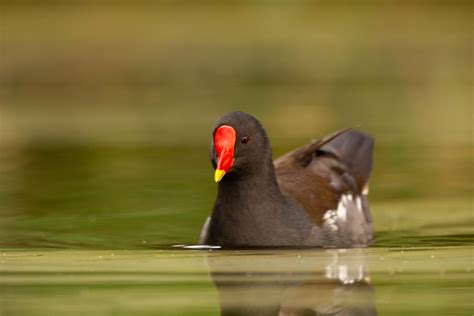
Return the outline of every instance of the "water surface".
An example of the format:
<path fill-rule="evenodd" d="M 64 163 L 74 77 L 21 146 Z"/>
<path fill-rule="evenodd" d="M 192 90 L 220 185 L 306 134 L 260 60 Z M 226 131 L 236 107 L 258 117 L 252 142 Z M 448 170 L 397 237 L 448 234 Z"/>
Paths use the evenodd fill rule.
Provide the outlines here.
<path fill-rule="evenodd" d="M 223 315 L 373 315 L 377 313 L 383 315 L 470 315 L 472 311 L 472 247 L 427 247 L 336 250 L 269 250 L 199 251 L 181 250 L 87 251 L 8 251 L 1 254 L 2 296 L 2 315 L 209 315 L 218 315 L 221 309 Z"/>
<path fill-rule="evenodd" d="M 394 175 L 375 173 L 373 178 L 371 206 L 376 230 L 376 243 L 368 249 L 308 249 L 194 250 L 174 248 L 174 244 L 195 244 L 202 224 L 212 206 L 215 190 L 211 168 L 207 160 L 207 147 L 133 147 L 45 146 L 29 146 L 19 152 L 13 167 L 0 173 L 3 178 L 0 226 L 1 315 L 220 315 L 272 315 L 369 315 L 472 314 L 473 293 L 472 278 L 473 250 L 472 199 L 461 190 L 458 197 L 430 195 L 416 185 L 430 186 L 435 194 L 442 191 L 430 183 L 439 176 L 426 174 L 422 179 L 400 168 L 396 176 L 405 186 L 392 186 L 386 180 Z M 422 163 L 433 151 L 425 148 L 412 158 L 409 164 L 418 164 L 421 171 L 426 170 Z M 392 149 L 382 147 L 378 168 L 390 170 L 385 158 L 393 156 Z M 468 163 L 464 155 L 457 154 L 458 170 Z M 398 155 L 406 155 L 410 148 L 402 148 Z M 405 187 L 412 187 L 411 195 L 405 196 Z M 460 182 L 459 186 L 468 192 L 469 186 Z"/>

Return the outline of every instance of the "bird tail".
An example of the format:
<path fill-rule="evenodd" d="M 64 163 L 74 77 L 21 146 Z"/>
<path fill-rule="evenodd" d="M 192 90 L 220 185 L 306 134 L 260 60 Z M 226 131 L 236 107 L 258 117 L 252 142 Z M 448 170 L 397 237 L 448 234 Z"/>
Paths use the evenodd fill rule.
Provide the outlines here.
<path fill-rule="evenodd" d="M 362 132 L 354 130 L 348 130 L 333 138 L 318 149 L 318 152 L 328 153 L 336 157 L 347 166 L 348 166 L 355 179 L 359 191 L 364 191 L 367 187 L 372 168 L 374 141 L 372 137 Z"/>

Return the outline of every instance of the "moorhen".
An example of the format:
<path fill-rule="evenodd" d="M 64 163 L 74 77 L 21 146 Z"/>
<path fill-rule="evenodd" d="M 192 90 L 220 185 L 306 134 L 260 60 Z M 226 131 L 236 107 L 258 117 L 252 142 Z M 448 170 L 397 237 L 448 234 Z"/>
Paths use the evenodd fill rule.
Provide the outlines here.
<path fill-rule="evenodd" d="M 372 221 L 368 205 L 368 181 L 372 165 L 373 139 L 366 134 L 353 130 L 340 131 L 285 154 L 273 161 L 271 145 L 266 133 L 260 122 L 254 116 L 241 112 L 231 112 L 221 117 L 214 126 L 210 155 L 211 161 L 215 169 L 215 180 L 218 184 L 218 192 L 212 213 L 202 228 L 200 243 L 225 247 L 304 247 L 308 246 L 331 247 L 361 247 L 369 245 L 373 238 Z"/>

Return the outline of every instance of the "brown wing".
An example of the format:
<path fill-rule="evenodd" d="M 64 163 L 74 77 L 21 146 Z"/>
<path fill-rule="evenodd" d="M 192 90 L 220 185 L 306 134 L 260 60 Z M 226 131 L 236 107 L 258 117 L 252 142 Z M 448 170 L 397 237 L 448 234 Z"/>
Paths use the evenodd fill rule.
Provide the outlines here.
<path fill-rule="evenodd" d="M 363 133 L 352 130 L 345 130 L 333 134 L 288 153 L 274 161 L 278 183 L 281 190 L 299 203 L 306 211 L 314 223 L 321 225 L 324 221 L 324 214 L 329 210 L 336 210 L 344 195 L 350 198 L 354 206 L 346 209 L 358 209 L 365 214 L 367 221 L 371 221 L 366 198 L 362 199 L 362 192 L 367 184 L 370 174 L 372 162 L 373 141 L 371 137 Z"/>

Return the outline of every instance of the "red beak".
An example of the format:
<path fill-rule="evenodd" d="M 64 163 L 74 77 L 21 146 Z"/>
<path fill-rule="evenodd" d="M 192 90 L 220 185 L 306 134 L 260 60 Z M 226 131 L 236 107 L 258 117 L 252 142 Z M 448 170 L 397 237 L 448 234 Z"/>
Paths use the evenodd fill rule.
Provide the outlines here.
<path fill-rule="evenodd" d="M 217 166 L 215 173 L 215 181 L 218 182 L 222 179 L 226 172 L 232 167 L 234 160 L 234 149 L 236 138 L 236 133 L 235 129 L 227 125 L 223 125 L 216 129 L 214 136 L 214 145 L 217 156 L 218 161 Z"/>

